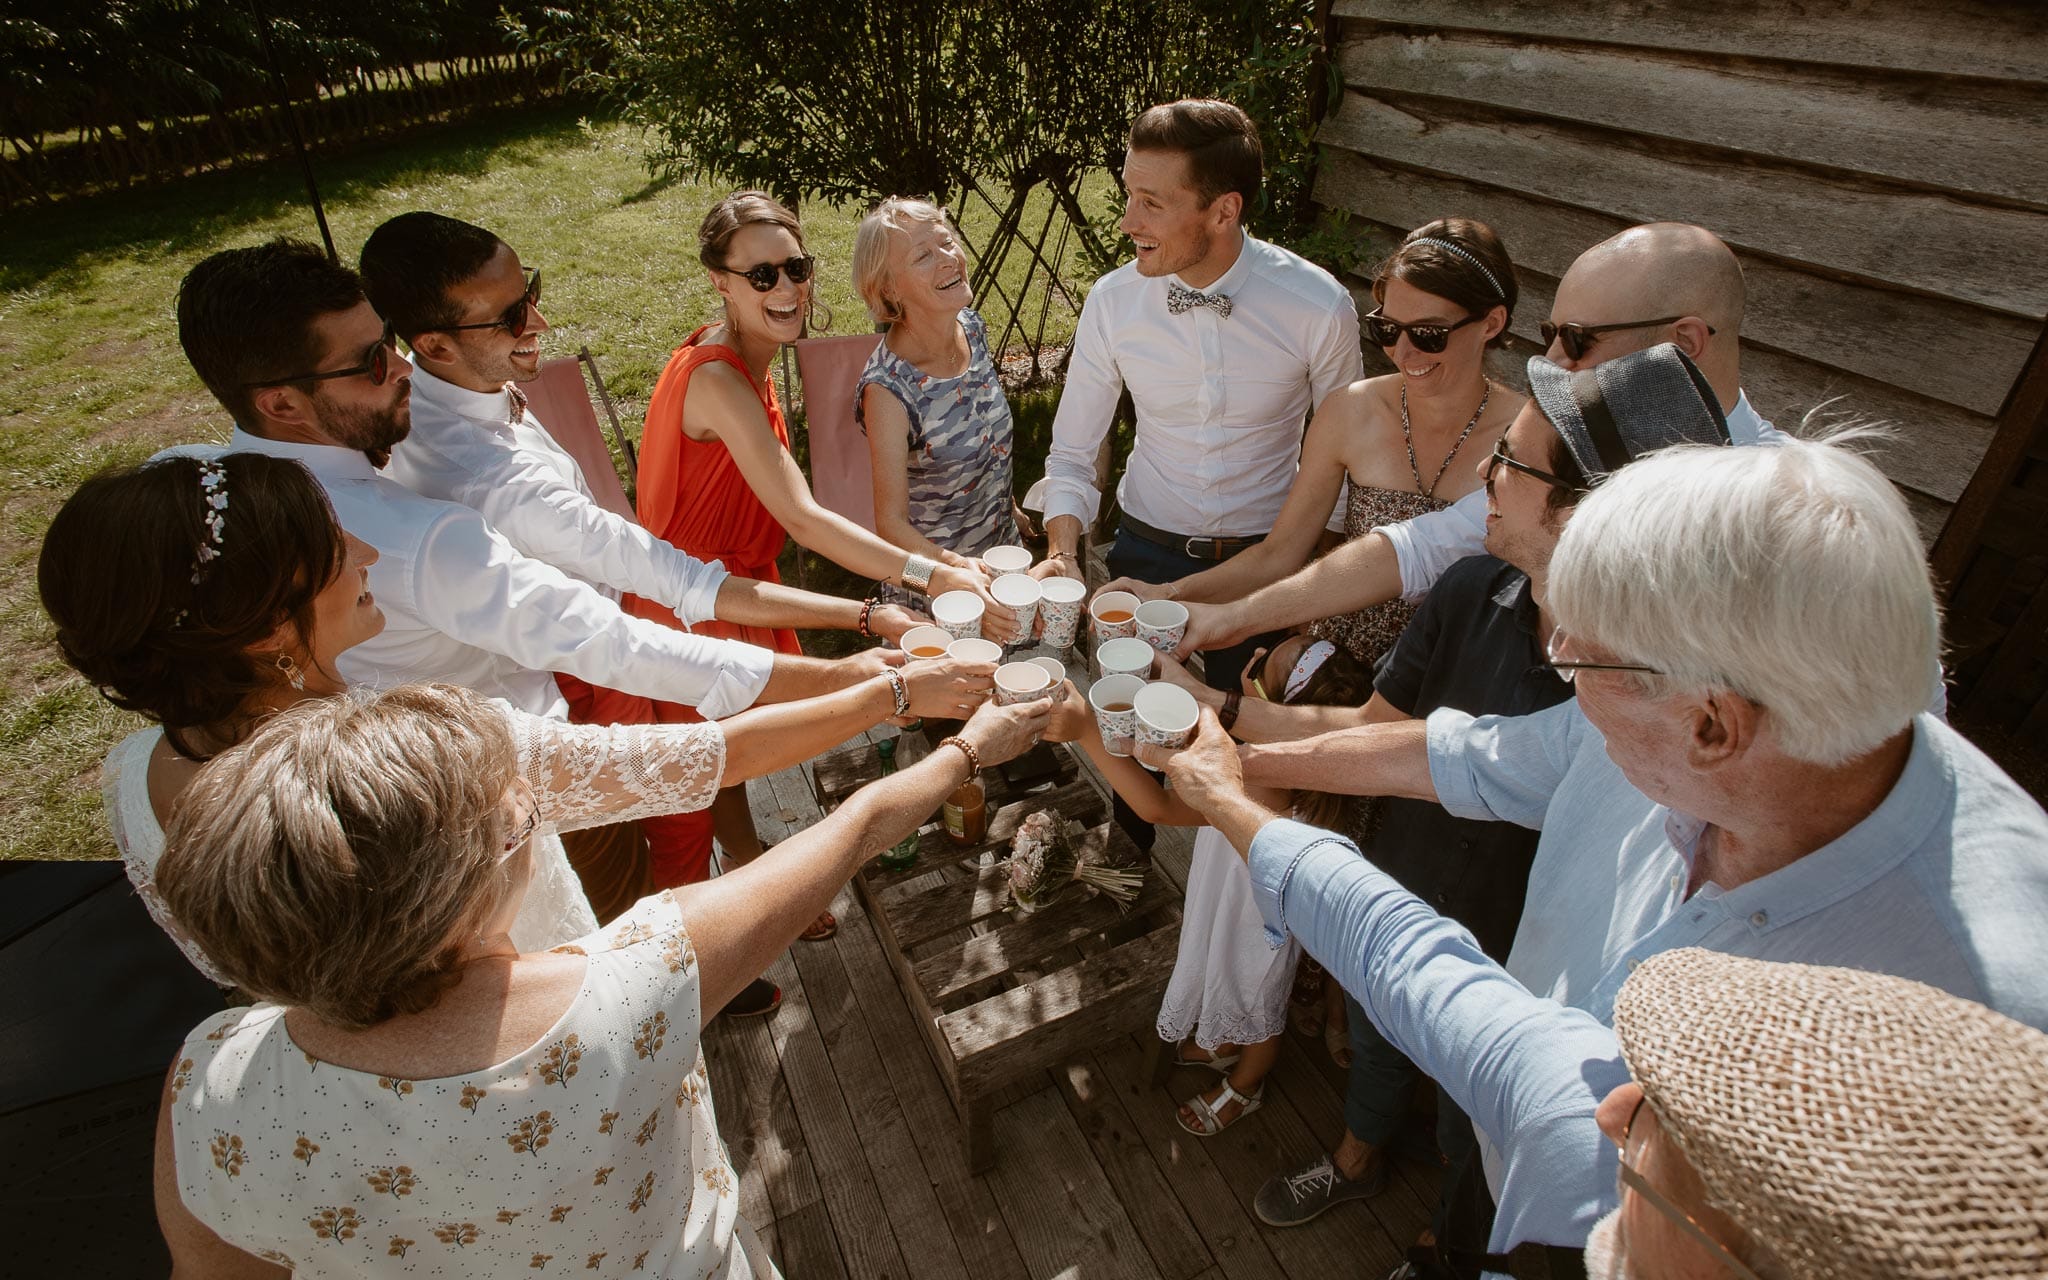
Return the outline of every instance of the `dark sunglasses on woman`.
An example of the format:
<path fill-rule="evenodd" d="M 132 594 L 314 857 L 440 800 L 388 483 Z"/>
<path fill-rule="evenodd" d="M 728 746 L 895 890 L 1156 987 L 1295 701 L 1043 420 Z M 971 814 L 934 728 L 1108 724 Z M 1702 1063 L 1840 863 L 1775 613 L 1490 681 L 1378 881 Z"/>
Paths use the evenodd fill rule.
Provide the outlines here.
<path fill-rule="evenodd" d="M 1450 325 L 1432 324 L 1404 324 L 1392 320 L 1377 309 L 1362 319 L 1363 329 L 1374 345 L 1383 348 L 1394 348 L 1403 332 L 1407 334 L 1412 345 L 1424 354 L 1439 354 L 1445 350 L 1451 332 L 1482 318 L 1480 314 L 1472 314 Z"/>
<path fill-rule="evenodd" d="M 344 369 L 305 373 L 289 377 L 242 383 L 243 389 L 259 389 L 308 382 L 367 375 L 372 386 L 382 386 L 390 374 L 390 355 L 395 349 L 395 335 L 392 327 L 387 321 L 380 338 L 367 352 L 362 363 Z"/>
<path fill-rule="evenodd" d="M 765 262 L 743 270 L 723 268 L 728 274 L 738 275 L 746 279 L 756 292 L 766 293 L 776 287 L 778 272 L 787 275 L 792 284 L 801 285 L 810 280 L 815 267 L 815 258 L 811 256 L 794 256 L 781 263 Z"/>
<path fill-rule="evenodd" d="M 514 340 L 527 334 L 531 317 L 537 310 L 541 295 L 541 273 L 539 268 L 522 268 L 527 278 L 526 288 L 520 299 L 506 308 L 498 318 L 484 322 L 441 326 L 438 331 L 449 332 L 503 328 Z"/>

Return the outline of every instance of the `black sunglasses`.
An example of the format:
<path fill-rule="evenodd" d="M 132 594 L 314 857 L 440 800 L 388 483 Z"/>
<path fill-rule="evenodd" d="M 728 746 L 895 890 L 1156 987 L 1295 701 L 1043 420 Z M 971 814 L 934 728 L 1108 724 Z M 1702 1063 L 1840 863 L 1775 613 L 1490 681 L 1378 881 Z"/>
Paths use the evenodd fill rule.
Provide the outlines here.
<path fill-rule="evenodd" d="M 802 285 L 811 279 L 817 261 L 811 256 L 794 256 L 779 264 L 770 262 L 758 264 L 745 270 L 720 268 L 730 274 L 739 275 L 746 279 L 755 291 L 765 293 L 776 287 L 778 272 L 787 275 L 792 284 Z"/>
<path fill-rule="evenodd" d="M 503 328 L 514 340 L 523 337 L 528 330 L 530 317 L 537 311 L 541 295 L 541 273 L 539 268 L 522 268 L 528 280 L 521 298 L 506 308 L 500 316 L 490 321 L 442 326 L 437 331 L 449 332 Z"/>
<path fill-rule="evenodd" d="M 387 321 L 379 340 L 367 353 L 363 363 L 345 369 L 306 373 L 290 377 L 242 383 L 242 389 L 260 389 L 298 383 L 367 375 L 372 386 L 382 386 L 390 374 L 390 355 L 395 349 L 395 335 L 392 326 Z"/>
<path fill-rule="evenodd" d="M 1417 350 L 1429 354 L 1438 354 L 1445 350 L 1451 332 L 1481 319 L 1482 314 L 1472 314 L 1450 325 L 1432 324 L 1403 324 L 1386 317 L 1377 309 L 1363 319 L 1362 324 L 1369 339 L 1378 347 L 1391 348 L 1396 345 L 1402 333 L 1406 333 Z"/>
<path fill-rule="evenodd" d="M 1524 464 L 1505 452 L 1505 437 L 1497 441 L 1482 473 L 1482 482 L 1490 485 L 1497 467 L 1502 465 L 1536 478 L 1552 486 L 1571 492 L 1584 491 L 1584 486 L 1567 481 L 1555 475 Z"/>
<path fill-rule="evenodd" d="M 1575 360 L 1582 358 L 1601 334 L 1671 324 L 1687 318 L 1681 315 L 1664 318 L 1597 325 L 1584 325 L 1574 322 L 1556 324 L 1546 321 L 1540 324 L 1539 329 L 1546 346 L 1561 339 L 1566 355 Z M 1713 336 L 1718 331 L 1708 325 L 1708 335 Z"/>

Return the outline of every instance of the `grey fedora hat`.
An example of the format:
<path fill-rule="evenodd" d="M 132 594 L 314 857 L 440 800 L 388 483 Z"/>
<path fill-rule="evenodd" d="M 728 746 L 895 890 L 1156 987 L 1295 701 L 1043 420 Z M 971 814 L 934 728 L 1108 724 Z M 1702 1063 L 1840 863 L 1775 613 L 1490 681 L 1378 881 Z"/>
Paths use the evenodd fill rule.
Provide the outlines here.
<path fill-rule="evenodd" d="M 1540 356 L 1528 360 L 1527 375 L 1533 397 L 1566 444 L 1589 484 L 1597 485 L 1611 472 L 1644 454 L 1676 444 L 1726 445 L 1730 439 L 1725 418 L 1711 385 L 1690 359 L 1673 344 L 1664 343 L 1586 368 L 1568 371 Z"/>

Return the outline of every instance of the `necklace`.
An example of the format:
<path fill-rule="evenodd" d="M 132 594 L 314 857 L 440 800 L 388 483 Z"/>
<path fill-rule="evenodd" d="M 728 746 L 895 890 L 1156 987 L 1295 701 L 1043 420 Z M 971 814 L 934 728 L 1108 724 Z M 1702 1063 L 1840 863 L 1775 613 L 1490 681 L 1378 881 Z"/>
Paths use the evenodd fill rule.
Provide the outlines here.
<path fill-rule="evenodd" d="M 1426 499 L 1434 500 L 1434 493 L 1452 461 L 1481 418 L 1490 399 L 1491 386 L 1490 379 L 1482 378 L 1483 392 L 1477 409 L 1444 459 L 1431 483 L 1425 488 L 1420 478 L 1412 434 L 1405 380 L 1400 392 L 1401 427 L 1417 492 Z"/>

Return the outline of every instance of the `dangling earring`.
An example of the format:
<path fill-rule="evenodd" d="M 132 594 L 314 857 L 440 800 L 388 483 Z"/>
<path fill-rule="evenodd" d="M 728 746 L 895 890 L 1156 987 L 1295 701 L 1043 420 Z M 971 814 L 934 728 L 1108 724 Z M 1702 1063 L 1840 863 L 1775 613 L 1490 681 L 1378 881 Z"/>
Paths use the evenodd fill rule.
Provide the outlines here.
<path fill-rule="evenodd" d="M 290 655 L 280 653 L 276 659 L 274 664 L 295 691 L 303 691 L 305 687 L 304 676 Z"/>

